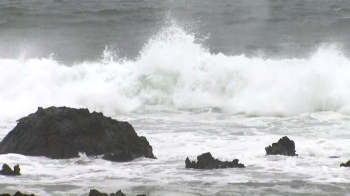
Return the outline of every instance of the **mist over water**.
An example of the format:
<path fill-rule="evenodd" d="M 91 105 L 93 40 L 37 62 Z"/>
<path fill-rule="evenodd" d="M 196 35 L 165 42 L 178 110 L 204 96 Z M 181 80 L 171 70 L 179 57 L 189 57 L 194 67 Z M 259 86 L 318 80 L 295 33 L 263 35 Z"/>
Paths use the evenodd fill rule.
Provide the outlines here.
<path fill-rule="evenodd" d="M 278 0 L 222 0 L 218 1 L 210 0 L 156 0 L 152 1 L 132 0 L 105 0 L 101 1 L 91 0 L 79 0 L 75 1 L 63 0 L 2 0 L 0 4 L 0 58 L 16 59 L 20 56 L 25 59 L 46 57 L 53 53 L 57 55 L 59 61 L 69 65 L 85 61 L 95 61 L 99 56 L 106 45 L 115 45 L 121 56 L 133 59 L 137 57 L 143 46 L 151 36 L 155 34 L 168 23 L 168 16 L 183 26 L 192 26 L 200 37 L 209 37 L 203 43 L 210 52 L 215 54 L 219 53 L 236 56 L 244 53 L 248 56 L 254 56 L 262 54 L 270 58 L 307 58 L 322 44 L 337 44 L 345 54 L 349 54 L 350 49 L 349 34 L 350 2 L 345 0 L 330 1 L 326 0 L 312 1 L 296 0 L 292 1 Z"/>

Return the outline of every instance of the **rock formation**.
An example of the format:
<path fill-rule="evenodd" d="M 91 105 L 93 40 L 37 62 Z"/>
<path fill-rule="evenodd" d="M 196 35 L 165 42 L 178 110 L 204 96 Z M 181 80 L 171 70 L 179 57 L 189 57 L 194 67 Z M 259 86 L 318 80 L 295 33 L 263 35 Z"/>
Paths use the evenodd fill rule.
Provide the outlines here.
<path fill-rule="evenodd" d="M 84 152 L 87 156 L 102 155 L 104 159 L 114 161 L 129 161 L 140 157 L 155 158 L 152 148 L 145 137 L 139 137 L 132 126 L 127 122 L 121 122 L 105 116 L 101 113 L 94 112 L 90 113 L 88 109 L 76 109 L 64 107 L 51 107 L 44 109 L 40 107 L 36 112 L 18 120 L 18 123 L 14 129 L 10 131 L 0 144 L 0 154 L 13 153 L 32 156 L 44 156 L 55 159 L 62 159 L 78 157 L 79 152 Z"/>
<path fill-rule="evenodd" d="M 90 190 L 89 195 L 90 196 L 127 196 L 120 190 L 119 189 L 116 193 L 112 193 L 109 195 L 105 193 L 102 193 L 97 190 L 93 189 L 94 190 Z M 18 191 L 13 195 L 12 196 L 36 196 L 33 194 L 24 194 Z M 1 194 L 0 192 L 0 196 L 10 196 L 12 195 L 8 193 Z M 139 196 L 147 196 L 145 195 L 136 195 Z"/>
<path fill-rule="evenodd" d="M 90 190 L 89 195 L 90 196 L 107 196 L 109 195 L 105 193 L 102 193 L 97 190 L 93 189 L 94 190 Z M 111 193 L 109 196 L 126 196 L 121 190 L 119 190 L 115 193 Z M 147 196 L 145 195 L 136 195 L 139 196 Z"/>
<path fill-rule="evenodd" d="M 299 155 L 295 154 L 296 150 L 295 149 L 295 144 L 293 140 L 290 140 L 287 136 L 283 136 L 285 137 L 280 138 L 278 142 L 277 143 L 273 143 L 272 145 L 265 148 L 266 154 L 267 155 L 278 155 L 293 156 L 297 156 Z"/>
<path fill-rule="evenodd" d="M 122 192 L 120 191 L 122 190 L 119 190 L 115 193 L 111 193 L 110 196 L 127 196 Z"/>
<path fill-rule="evenodd" d="M 92 189 L 94 190 L 90 190 L 89 195 L 90 196 L 108 196 L 108 194 L 99 192 L 98 190 Z"/>
<path fill-rule="evenodd" d="M 341 158 L 338 156 L 329 156 L 329 158 Z"/>
<path fill-rule="evenodd" d="M 33 194 L 25 194 L 18 191 L 13 195 L 12 196 L 36 196 Z M 10 196 L 12 195 L 10 194 L 6 193 L 4 194 L 0 194 L 0 196 Z"/>
<path fill-rule="evenodd" d="M 198 162 L 193 161 L 191 162 L 188 157 L 187 157 L 185 161 L 186 167 L 185 165 L 186 168 L 203 169 L 210 169 L 229 168 L 243 168 L 245 167 L 244 164 L 238 163 L 240 161 L 237 159 L 235 159 L 231 162 L 226 161 L 224 162 L 213 158 L 210 152 L 207 152 L 197 157 Z"/>
<path fill-rule="evenodd" d="M 350 167 L 350 160 L 345 163 L 341 163 L 340 167 Z"/>
<path fill-rule="evenodd" d="M 20 169 L 19 165 L 14 166 L 14 170 L 11 169 L 7 164 L 3 164 L 2 169 L 1 171 L 0 169 L 0 174 L 2 175 L 11 176 L 20 175 Z"/>

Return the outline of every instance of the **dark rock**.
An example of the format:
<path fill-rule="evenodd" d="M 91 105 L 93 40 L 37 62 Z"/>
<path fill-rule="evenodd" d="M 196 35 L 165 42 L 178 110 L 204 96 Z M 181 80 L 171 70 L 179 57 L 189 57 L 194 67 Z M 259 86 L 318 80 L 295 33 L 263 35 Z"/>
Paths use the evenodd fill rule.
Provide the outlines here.
<path fill-rule="evenodd" d="M 278 142 L 277 143 L 273 143 L 272 146 L 269 146 L 265 148 L 267 156 L 268 155 L 278 155 L 293 156 L 297 156 L 299 155 L 295 154 L 296 150 L 295 149 L 295 144 L 293 140 L 290 140 L 287 136 L 283 136 L 285 137 L 280 138 Z"/>
<path fill-rule="evenodd" d="M 90 196 L 108 196 L 108 194 L 99 192 L 98 190 L 92 189 L 94 190 L 90 190 L 89 195 Z"/>
<path fill-rule="evenodd" d="M 24 194 L 18 191 L 12 196 L 36 196 L 33 194 Z"/>
<path fill-rule="evenodd" d="M 93 189 L 95 190 L 90 190 L 89 196 L 108 196 L 108 194 L 99 192 L 100 191 Z M 115 193 L 111 193 L 110 196 L 127 196 L 120 190 L 119 190 Z"/>
<path fill-rule="evenodd" d="M 115 151 L 104 154 L 103 159 L 110 160 L 110 161 L 114 161 L 125 162 L 133 160 L 133 156 L 130 151 L 124 150 L 115 150 Z"/>
<path fill-rule="evenodd" d="M 341 158 L 338 156 L 329 156 L 329 158 Z"/>
<path fill-rule="evenodd" d="M 117 161 L 129 161 L 140 157 L 155 158 L 152 148 L 145 137 L 139 137 L 132 126 L 127 122 L 121 122 L 105 116 L 101 113 L 94 112 L 90 113 L 88 109 L 78 109 L 63 107 L 50 107 L 45 109 L 39 108 L 36 112 L 18 120 L 17 126 L 11 131 L 7 135 L 0 144 L 0 154 L 14 153 L 32 156 L 44 156 L 55 159 L 61 159 L 78 157 L 79 152 L 83 152 L 88 156 L 100 155 L 105 154 L 103 158 L 108 160 Z"/>
<path fill-rule="evenodd" d="M 115 193 L 110 194 L 110 196 L 127 196 L 120 190 L 119 190 Z"/>
<path fill-rule="evenodd" d="M 2 169 L 1 171 L 0 169 L 0 174 L 3 175 L 11 176 L 20 175 L 20 169 L 19 165 L 14 166 L 14 170 L 11 169 L 7 164 L 3 164 Z"/>
<path fill-rule="evenodd" d="M 341 163 L 340 167 L 350 167 L 350 160 L 345 163 Z"/>
<path fill-rule="evenodd" d="M 33 194 L 25 194 L 18 191 L 12 196 L 36 196 Z M 7 193 L 5 194 L 0 194 L 0 196 L 10 196 L 12 195 Z"/>
<path fill-rule="evenodd" d="M 186 168 L 203 169 L 210 169 L 229 168 L 242 168 L 246 167 L 242 164 L 238 163 L 239 159 L 235 159 L 231 162 L 226 161 L 224 162 L 221 161 L 213 158 L 210 152 L 207 152 L 197 157 L 198 162 L 192 161 L 192 163 L 188 157 L 185 159 Z"/>

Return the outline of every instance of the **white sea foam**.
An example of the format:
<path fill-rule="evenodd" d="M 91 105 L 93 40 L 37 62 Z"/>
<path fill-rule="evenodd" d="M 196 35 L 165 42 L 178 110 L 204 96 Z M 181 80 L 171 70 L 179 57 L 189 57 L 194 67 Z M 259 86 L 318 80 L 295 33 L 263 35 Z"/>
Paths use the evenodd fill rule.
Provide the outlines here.
<path fill-rule="evenodd" d="M 334 47 L 321 47 L 307 59 L 266 59 L 257 57 L 235 56 L 228 56 L 220 53 L 216 54 L 211 53 L 197 41 L 193 35 L 185 32 L 181 27 L 174 25 L 160 31 L 157 35 L 153 36 L 145 46 L 136 60 L 126 60 L 109 58 L 110 53 L 105 50 L 105 61 L 87 62 L 78 63 L 72 66 L 66 66 L 51 58 L 22 60 L 12 59 L 0 59 L 0 120 L 5 121 L 12 121 L 36 110 L 38 106 L 47 107 L 53 105 L 57 106 L 86 107 L 92 110 L 100 111 L 112 116 L 122 113 L 136 111 L 146 106 L 158 106 L 183 110 L 215 107 L 229 113 L 240 113 L 256 116 L 286 116 L 318 111 L 334 111 L 350 114 L 350 60 Z"/>
<path fill-rule="evenodd" d="M 349 142 L 348 121 L 341 118 L 334 118 L 333 113 L 323 114 L 318 113 L 316 118 L 314 114 L 295 117 L 271 117 L 237 118 L 228 116 L 221 119 L 217 119 L 222 115 L 217 113 L 204 113 L 198 114 L 188 113 L 176 114 L 176 113 L 157 115 L 149 113 L 147 114 L 138 114 L 136 119 L 128 119 L 139 135 L 145 136 L 153 147 L 157 159 L 140 158 L 131 162 L 121 163 L 107 161 L 94 157 L 87 157 L 82 153 L 79 158 L 63 160 L 54 160 L 43 157 L 34 157 L 12 154 L 0 155 L 1 161 L 10 165 L 20 164 L 22 175 L 16 178 L 0 176 L 2 182 L 0 186 L 5 187 L 3 191 L 12 192 L 19 190 L 42 195 L 85 195 L 93 188 L 105 192 L 111 193 L 121 189 L 128 195 L 144 194 L 152 196 L 169 194 L 178 195 L 269 195 L 271 191 L 277 195 L 292 193 L 304 194 L 309 193 L 318 195 L 332 193 L 340 195 L 348 190 L 347 186 L 350 176 L 347 168 L 340 168 L 339 164 L 348 160 L 350 146 Z M 194 161 L 199 154 L 210 151 L 214 157 L 226 161 L 238 158 L 247 168 L 241 169 L 198 170 L 186 169 L 184 161 L 187 157 Z M 264 148 L 270 144 L 277 141 L 282 135 L 287 135 L 295 141 L 298 157 L 272 156 L 265 156 Z M 12 126 L 4 125 L 0 132 L 7 132 Z M 329 156 L 338 156 L 341 158 L 329 158 Z"/>

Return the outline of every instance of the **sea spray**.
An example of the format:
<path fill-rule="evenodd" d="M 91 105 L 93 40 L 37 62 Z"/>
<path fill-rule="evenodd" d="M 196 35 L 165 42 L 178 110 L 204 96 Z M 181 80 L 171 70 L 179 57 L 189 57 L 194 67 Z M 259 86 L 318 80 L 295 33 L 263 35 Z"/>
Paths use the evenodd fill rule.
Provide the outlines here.
<path fill-rule="evenodd" d="M 0 119 L 7 121 L 13 121 L 36 110 L 37 107 L 59 106 L 84 107 L 114 116 L 120 113 L 139 111 L 145 108 L 160 107 L 172 109 L 189 110 L 214 107 L 226 112 L 234 114 L 240 113 L 255 116 L 285 116 L 318 111 L 336 111 L 348 114 L 350 110 L 350 77 L 350 60 L 343 55 L 340 50 L 332 47 L 321 47 L 307 59 L 269 59 L 257 57 L 248 57 L 244 55 L 228 56 L 221 53 L 215 54 L 211 53 L 197 41 L 194 35 L 187 33 L 180 26 L 174 25 L 160 31 L 149 40 L 141 51 L 138 58 L 131 60 L 111 58 L 107 58 L 103 61 L 87 62 L 78 63 L 72 66 L 67 66 L 52 58 L 42 59 L 33 58 L 28 60 L 6 59 L 0 59 Z"/>

